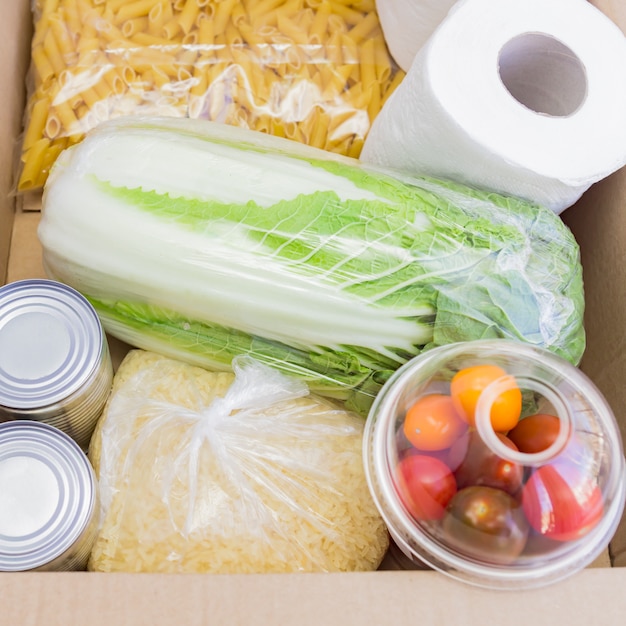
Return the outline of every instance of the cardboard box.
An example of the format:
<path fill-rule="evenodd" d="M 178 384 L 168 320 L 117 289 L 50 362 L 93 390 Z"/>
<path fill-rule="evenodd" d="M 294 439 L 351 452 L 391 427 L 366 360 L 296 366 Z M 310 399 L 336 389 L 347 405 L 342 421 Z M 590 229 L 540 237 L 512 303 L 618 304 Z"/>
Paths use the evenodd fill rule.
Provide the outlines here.
<path fill-rule="evenodd" d="M 65 573 L 36 573 L 0 574 L 0 624 L 44 624 L 48 626 L 82 624 L 121 626 L 128 624 L 172 625 L 229 624 L 315 625 L 386 624 L 525 624 L 623 624 L 626 616 L 626 517 L 605 554 L 589 568 L 564 581 L 540 590 L 497 592 L 470 587 L 431 571 L 395 571 L 392 559 L 385 562 L 386 571 L 343 574 L 219 575 L 184 575 Z M 623 257 L 626 244 L 626 168 L 593 187 L 578 204 L 562 214 L 581 244 L 587 300 L 586 321 L 589 345 L 581 368 L 594 380 L 614 408 L 626 441 L 626 349 L 626 270 Z M 30 44 L 31 22 L 30 0 L 0 0 L 0 82 L 4 91 L 0 106 L 0 283 L 44 275 L 36 230 L 39 212 L 25 209 L 11 192 L 13 158 L 21 129 L 24 100 L 24 81 Z M 594 0 L 595 4 L 626 31 L 626 3 L 622 0 Z M 113 359 L 119 359 L 126 347 L 112 340 Z"/>

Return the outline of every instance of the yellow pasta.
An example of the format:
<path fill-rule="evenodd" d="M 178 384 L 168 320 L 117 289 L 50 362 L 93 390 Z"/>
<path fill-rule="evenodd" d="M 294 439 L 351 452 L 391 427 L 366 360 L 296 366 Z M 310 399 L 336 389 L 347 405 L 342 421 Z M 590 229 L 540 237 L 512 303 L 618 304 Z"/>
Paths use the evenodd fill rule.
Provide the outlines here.
<path fill-rule="evenodd" d="M 163 28 L 159 34 L 160 35 L 153 35 L 149 33 L 137 33 L 133 38 L 133 42 L 135 46 L 144 46 L 150 49 L 155 49 L 159 50 L 164 47 L 171 45 L 170 41 L 162 36 L 163 32 Z"/>
<path fill-rule="evenodd" d="M 361 42 L 375 29 L 380 28 L 378 18 L 376 13 L 373 12 L 368 14 L 349 30 L 350 37 L 357 43 Z"/>
<path fill-rule="evenodd" d="M 35 73 L 35 85 L 38 86 L 43 83 L 47 82 L 55 76 L 55 70 L 42 44 L 40 44 L 33 48 L 31 57 Z"/>
<path fill-rule="evenodd" d="M 378 37 L 373 40 L 375 69 L 376 77 L 379 83 L 383 84 L 390 80 L 393 70 L 391 59 L 387 50 L 385 42 L 383 37 Z"/>
<path fill-rule="evenodd" d="M 121 27 L 121 31 L 122 35 L 126 38 L 132 38 L 135 34 L 146 31 L 149 25 L 149 20 L 148 16 L 141 16 L 143 17 L 138 17 L 127 20 L 123 23 Z"/>
<path fill-rule="evenodd" d="M 213 18 L 215 33 L 223 33 L 230 19 L 231 12 L 239 0 L 221 0 L 216 6 Z"/>
<path fill-rule="evenodd" d="M 50 20 L 50 33 L 55 40 L 56 46 L 63 59 L 64 67 L 71 65 L 73 61 L 72 59 L 75 52 L 75 47 L 72 34 L 68 30 L 64 22 L 58 15 L 56 17 Z"/>
<path fill-rule="evenodd" d="M 56 41 L 51 31 L 48 32 L 43 41 L 43 49 L 51 66 L 56 74 L 59 76 L 66 66 Z"/>
<path fill-rule="evenodd" d="M 36 100 L 29 113 L 30 121 L 23 138 L 22 145 L 23 150 L 28 150 L 43 136 L 50 104 L 50 99 L 45 95 Z"/>
<path fill-rule="evenodd" d="M 297 25 L 286 15 L 281 12 L 277 14 L 277 25 L 278 29 L 282 35 L 287 37 L 297 44 L 303 45 L 308 43 L 308 33 L 299 29 Z"/>
<path fill-rule="evenodd" d="M 81 33 L 83 27 L 78 2 L 77 0 L 65 0 L 63 7 L 63 16 L 62 18 L 66 25 L 68 32 L 73 34 L 74 37 L 78 38 L 78 33 Z"/>
<path fill-rule="evenodd" d="M 111 68 L 109 71 L 105 72 L 103 77 L 110 89 L 112 94 L 119 95 L 125 93 L 126 89 L 126 83 L 121 74 L 118 68 Z"/>
<path fill-rule="evenodd" d="M 81 91 L 80 95 L 83 101 L 90 109 L 90 110 L 95 108 L 97 104 L 101 100 L 101 96 L 91 87 L 82 91 Z"/>
<path fill-rule="evenodd" d="M 155 3 L 147 14 L 148 22 L 148 32 L 153 35 L 160 35 L 165 24 L 171 20 L 173 16 L 173 12 L 169 0 L 162 0 Z"/>
<path fill-rule="evenodd" d="M 180 22 L 178 17 L 174 17 L 164 24 L 162 31 L 163 35 L 166 39 L 171 40 L 175 38 L 182 30 Z"/>
<path fill-rule="evenodd" d="M 332 9 L 334 14 L 338 15 L 343 19 L 346 24 L 353 26 L 360 23 L 363 19 L 363 13 L 350 7 L 345 4 L 339 3 L 334 3 Z"/>
<path fill-rule="evenodd" d="M 329 123 L 330 123 L 330 115 L 325 111 L 321 111 L 316 115 L 314 117 L 314 121 L 309 141 L 310 145 L 320 148 L 325 148 L 327 140 Z"/>
<path fill-rule="evenodd" d="M 405 72 L 401 70 L 398 70 L 388 84 L 385 92 L 381 101 L 381 108 L 399 85 L 402 81 L 405 75 Z"/>
<path fill-rule="evenodd" d="M 149 13 L 154 3 L 154 0 L 133 0 L 135 1 L 122 3 L 117 12 L 111 5 L 110 8 L 116 13 L 116 20 L 118 24 L 133 18 L 144 16 L 148 16 Z"/>
<path fill-rule="evenodd" d="M 50 146 L 50 140 L 44 137 L 42 137 L 25 152 L 22 157 L 23 165 L 18 183 L 18 191 L 24 191 L 34 189 L 41 186 L 45 182 L 46 174 L 43 165 L 46 154 Z"/>
<path fill-rule="evenodd" d="M 192 28 L 199 13 L 200 8 L 196 0 L 186 0 L 179 17 L 179 22 L 183 32 L 187 35 Z"/>
<path fill-rule="evenodd" d="M 238 28 L 243 24 L 247 23 L 247 14 L 242 2 L 238 2 L 233 8 L 231 12 L 230 18 L 234 26 Z"/>
<path fill-rule="evenodd" d="M 379 84 L 372 83 L 368 90 L 369 95 L 367 103 L 367 110 L 369 118 L 370 123 L 373 122 L 380 109 L 380 103 L 381 97 Z"/>
<path fill-rule="evenodd" d="M 372 39 L 366 39 L 359 48 L 361 57 L 360 58 L 359 68 L 360 74 L 360 81 L 363 88 L 367 90 L 373 86 L 377 81 L 375 61 L 375 54 L 374 43 Z M 348 36 L 346 39 L 350 39 Z"/>
<path fill-rule="evenodd" d="M 31 48 L 31 70 L 25 131 L 22 136 L 22 167 L 17 187 L 22 190 L 41 186 L 58 152 L 107 118 L 136 113 L 199 117 L 250 128 L 307 143 L 331 151 L 357 156 L 373 119 L 404 76 L 389 55 L 375 9 L 375 0 L 36 0 L 35 25 Z"/>

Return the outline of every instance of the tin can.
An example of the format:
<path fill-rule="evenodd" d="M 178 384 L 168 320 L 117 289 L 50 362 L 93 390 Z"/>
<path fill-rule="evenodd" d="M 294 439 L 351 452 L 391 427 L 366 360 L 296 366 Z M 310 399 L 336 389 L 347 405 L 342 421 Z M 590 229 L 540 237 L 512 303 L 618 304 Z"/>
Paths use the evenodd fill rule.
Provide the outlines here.
<path fill-rule="evenodd" d="M 32 421 L 17 420 L 0 424 L 0 572 L 40 570 L 68 571 L 85 569 L 97 533 L 98 493 L 95 475 L 87 456 L 74 440 L 62 431 L 46 424 Z"/>
<path fill-rule="evenodd" d="M 0 288 L 0 422 L 18 419 L 34 420 L 49 424 L 68 433 L 85 451 L 110 391 L 113 374 L 111 359 L 106 337 L 97 314 L 87 299 L 71 287 L 55 281 L 43 279 L 32 279 L 10 283 Z"/>

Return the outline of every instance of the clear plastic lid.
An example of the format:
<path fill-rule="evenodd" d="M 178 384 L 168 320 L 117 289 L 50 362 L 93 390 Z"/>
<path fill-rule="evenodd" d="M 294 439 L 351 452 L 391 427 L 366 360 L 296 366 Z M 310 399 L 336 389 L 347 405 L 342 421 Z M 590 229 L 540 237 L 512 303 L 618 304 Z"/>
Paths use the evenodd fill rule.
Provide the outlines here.
<path fill-rule="evenodd" d="M 479 340 L 436 348 L 409 362 L 395 373 L 376 398 L 365 427 L 364 456 L 370 490 L 397 546 L 408 556 L 463 581 L 491 588 L 526 588 L 544 585 L 568 576 L 588 565 L 606 548 L 623 514 L 626 485 L 624 455 L 618 426 L 608 403 L 592 382 L 580 370 L 546 350 L 507 340 Z"/>

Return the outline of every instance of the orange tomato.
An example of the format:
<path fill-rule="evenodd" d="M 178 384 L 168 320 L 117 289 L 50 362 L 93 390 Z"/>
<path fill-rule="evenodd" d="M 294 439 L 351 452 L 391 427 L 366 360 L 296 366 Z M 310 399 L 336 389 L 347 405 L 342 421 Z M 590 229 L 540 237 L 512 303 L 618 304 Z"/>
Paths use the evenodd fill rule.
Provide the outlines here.
<path fill-rule="evenodd" d="M 451 396 L 454 404 L 460 416 L 472 426 L 475 426 L 475 412 L 479 397 L 488 385 L 504 377 L 510 379 L 514 386 L 500 394 L 492 404 L 490 416 L 493 429 L 498 432 L 506 432 L 515 427 L 520 418 L 522 406 L 522 394 L 513 377 L 508 375 L 502 368 L 494 365 L 480 365 L 464 368 L 455 374 L 451 382 Z"/>
<path fill-rule="evenodd" d="M 457 412 L 450 396 L 441 394 L 430 394 L 421 397 L 410 407 L 406 414 L 403 427 L 404 435 L 415 448 L 425 451 L 434 451 L 443 450 L 450 447 L 467 428 L 467 423 L 463 421 Z"/>

